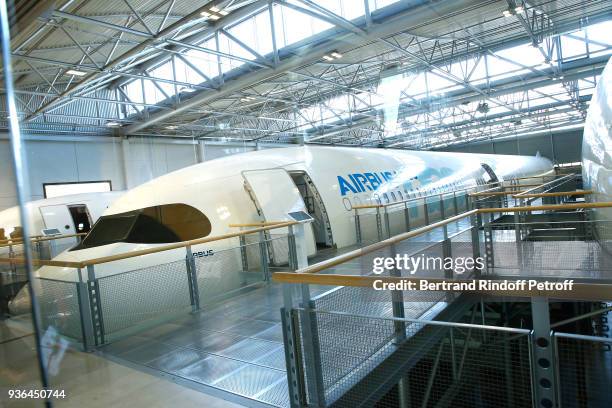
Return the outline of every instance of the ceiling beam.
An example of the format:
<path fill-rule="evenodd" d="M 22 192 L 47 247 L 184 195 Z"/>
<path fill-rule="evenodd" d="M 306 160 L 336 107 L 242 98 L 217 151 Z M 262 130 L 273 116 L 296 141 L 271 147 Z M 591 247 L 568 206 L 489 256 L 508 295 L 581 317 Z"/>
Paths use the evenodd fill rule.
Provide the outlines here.
<path fill-rule="evenodd" d="M 308 53 L 302 55 L 298 58 L 290 57 L 280 62 L 277 66 L 268 68 L 261 68 L 243 77 L 227 82 L 216 91 L 205 91 L 194 94 L 191 98 L 176 105 L 174 110 L 154 113 L 150 114 L 149 118 L 133 124 L 122 129 L 123 134 L 128 135 L 138 132 L 154 124 L 169 118 L 179 113 L 205 103 L 228 95 L 292 70 L 320 61 L 324 55 L 335 49 L 344 49 L 348 44 L 352 44 L 356 36 L 369 40 L 374 41 L 381 37 L 391 35 L 411 25 L 437 18 L 441 15 L 456 13 L 480 2 L 476 0 L 459 0 L 451 2 L 445 1 L 438 1 L 435 11 L 430 4 L 406 10 L 392 17 L 383 24 L 372 25 L 366 34 L 357 35 L 352 31 L 334 36 L 332 41 L 312 47 Z"/>

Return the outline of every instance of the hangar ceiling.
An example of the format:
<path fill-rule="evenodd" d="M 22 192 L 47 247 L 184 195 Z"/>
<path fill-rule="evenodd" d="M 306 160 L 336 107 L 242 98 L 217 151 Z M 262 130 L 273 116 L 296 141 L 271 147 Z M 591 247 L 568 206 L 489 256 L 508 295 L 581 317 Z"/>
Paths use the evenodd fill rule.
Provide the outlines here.
<path fill-rule="evenodd" d="M 200 139 L 375 146 L 418 149 L 440 148 L 506 136 L 580 128 L 584 120 L 591 94 L 612 49 L 610 37 L 612 2 L 605 0 L 503 0 L 469 0 L 405 1 L 383 0 L 236 0 L 214 1 L 162 0 L 68 0 L 60 1 L 16 1 L 12 57 L 21 122 L 26 132 L 45 134 L 178 137 Z"/>

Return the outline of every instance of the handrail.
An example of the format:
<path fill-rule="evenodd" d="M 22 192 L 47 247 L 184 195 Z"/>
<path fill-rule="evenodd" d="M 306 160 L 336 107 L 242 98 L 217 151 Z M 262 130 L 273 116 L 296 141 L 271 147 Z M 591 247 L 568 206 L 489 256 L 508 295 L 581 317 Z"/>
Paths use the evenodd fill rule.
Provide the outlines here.
<path fill-rule="evenodd" d="M 517 195 L 521 197 L 514 197 L 517 198 L 523 197 L 523 194 L 529 194 L 534 190 L 541 188 L 564 179 L 570 180 L 576 176 L 575 174 L 571 174 L 564 176 L 539 185 L 523 192 Z"/>
<path fill-rule="evenodd" d="M 527 212 L 545 210 L 560 210 L 571 209 L 594 208 L 607 208 L 612 207 L 612 202 L 598 202 L 594 203 L 577 203 L 573 204 L 551 205 L 529 206 L 519 207 L 497 208 L 484 208 L 478 209 L 478 213 L 494 213 L 517 212 Z"/>
<path fill-rule="evenodd" d="M 120 254 L 86 260 L 79 262 L 57 261 L 45 261 L 37 260 L 37 264 L 42 265 L 71 267 L 72 268 L 84 268 L 88 266 L 100 264 L 127 259 L 140 256 L 196 245 L 247 235 L 257 232 L 286 227 L 297 224 L 295 221 L 289 221 L 276 224 L 257 228 L 245 231 L 241 231 L 210 237 L 206 237 L 152 248 Z M 23 258 L 0 258 L 0 263 L 14 262 L 19 263 L 25 262 Z"/>
<path fill-rule="evenodd" d="M 359 249 L 351 251 L 341 255 L 295 271 L 297 274 L 316 273 L 329 268 L 357 258 L 387 247 L 409 238 L 417 236 L 434 229 L 475 214 L 488 213 L 517 212 L 526 212 L 542 210 L 548 210 L 590 208 L 603 208 L 612 207 L 612 202 L 601 202 L 597 203 L 587 203 L 556 205 L 529 206 L 523 207 L 497 208 L 484 208 L 476 209 L 462 213 L 441 221 L 404 233 L 395 236 Z"/>
<path fill-rule="evenodd" d="M 384 204 L 367 204 L 363 205 L 353 206 L 352 209 L 362 209 L 381 208 L 420 200 L 435 197 L 439 197 L 442 195 L 453 194 L 459 192 L 461 192 L 480 187 L 492 185 L 498 185 L 497 187 L 493 187 L 490 189 L 500 188 L 499 184 L 503 182 L 493 182 L 481 185 L 477 185 L 460 189 L 449 191 L 442 192 L 419 197 L 416 197 L 404 200 L 391 202 Z"/>
<path fill-rule="evenodd" d="M 481 192 L 469 193 L 468 195 L 472 197 L 488 196 L 505 195 L 515 194 L 520 192 L 522 191 L 516 190 L 512 191 L 501 191 L 493 192 L 495 191 L 489 192 Z"/>
<path fill-rule="evenodd" d="M 541 178 L 548 177 L 557 178 L 557 177 L 561 178 L 566 176 L 568 176 L 564 174 L 562 175 L 554 174 L 549 174 L 551 175 L 530 176 L 527 177 L 513 178 L 509 180 L 520 180 L 536 178 Z M 575 175 L 577 174 L 571 173 L 568 175 Z"/>
<path fill-rule="evenodd" d="M 304 284 L 313 284 L 329 286 L 372 287 L 376 281 L 383 283 L 393 283 L 414 282 L 420 289 L 420 282 L 425 281 L 432 283 L 469 283 L 473 280 L 464 279 L 426 278 L 409 276 L 405 277 L 346 275 L 307 273 L 277 272 L 272 275 L 272 280 L 277 283 Z M 546 297 L 558 299 L 579 300 L 603 300 L 612 299 L 612 284 L 592 283 L 574 282 L 571 291 L 530 289 L 516 290 L 490 290 L 480 289 L 477 285 L 474 290 L 462 290 L 462 292 L 485 294 L 495 296 L 530 297 Z M 517 282 L 524 281 L 524 279 L 515 279 L 508 282 Z"/>
<path fill-rule="evenodd" d="M 49 241 L 68 238 L 78 237 L 88 235 L 85 233 L 78 233 L 76 234 L 70 234 L 50 236 L 39 236 L 33 237 L 29 240 L 34 243 L 39 242 Z M 4 240 L 0 241 L 0 247 L 6 247 L 18 245 L 23 245 L 23 238 L 18 240 Z"/>
<path fill-rule="evenodd" d="M 36 259 L 32 259 L 31 263 L 36 266 L 52 266 L 59 267 L 80 268 L 84 267 L 80 262 L 64 261 L 46 260 Z M 0 258 L 0 263 L 6 263 L 25 264 L 25 258 Z"/>
<path fill-rule="evenodd" d="M 518 196 L 516 195 L 512 198 L 527 198 L 550 197 L 568 196 L 587 195 L 592 194 L 595 192 L 592 190 L 581 190 L 577 191 L 554 192 L 540 193 L 534 193 L 526 194 Z"/>
<path fill-rule="evenodd" d="M 374 244 L 342 254 L 338 256 L 301 269 L 296 272 L 300 274 L 307 273 L 316 273 L 320 271 L 343 263 L 360 257 L 410 238 L 420 235 L 424 233 L 466 217 L 475 214 L 479 211 L 475 209 L 423 227 L 397 235 Z"/>
<path fill-rule="evenodd" d="M 607 208 L 612 207 L 612 202 L 598 202 L 596 203 L 583 203 L 556 205 L 548 205 L 502 208 L 484 208 L 471 210 L 432 224 L 404 233 L 397 235 L 366 247 L 355 250 L 297 271 L 298 274 L 309 273 L 315 273 L 370 253 L 424 233 L 461 219 L 477 214 L 486 213 L 521 212 L 527 212 L 545 210 L 557 210 L 591 208 Z M 126 259 L 195 245 L 237 237 L 263 231 L 286 227 L 297 224 L 294 220 L 256 228 L 212 237 L 208 237 L 137 251 L 92 259 L 80 262 L 46 260 L 33 260 L 33 264 L 37 265 L 60 266 L 74 268 L 84 268 L 88 266 Z M 0 263 L 25 263 L 24 258 L 0 258 Z"/>
<path fill-rule="evenodd" d="M 262 222 L 253 223 L 233 224 L 232 224 L 227 225 L 231 228 L 253 227 L 272 226 L 285 222 L 287 221 L 260 221 Z"/>

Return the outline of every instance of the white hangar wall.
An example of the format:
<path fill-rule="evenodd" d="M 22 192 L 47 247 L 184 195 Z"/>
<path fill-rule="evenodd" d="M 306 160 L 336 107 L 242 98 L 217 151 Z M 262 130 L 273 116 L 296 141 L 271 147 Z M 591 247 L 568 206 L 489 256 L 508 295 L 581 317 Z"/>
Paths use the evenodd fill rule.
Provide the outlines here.
<path fill-rule="evenodd" d="M 151 179 L 181 168 L 200 162 L 238 153 L 256 150 L 261 147 L 254 144 L 234 144 L 186 140 L 142 138 L 138 137 L 123 140 L 104 137 L 67 137 L 31 136 L 26 138 L 25 145 L 29 184 L 28 200 L 44 199 L 43 183 L 111 180 L 113 190 L 120 190 L 132 188 Z M 17 202 L 10 147 L 7 135 L 0 135 L 0 210 L 14 206 Z M 265 147 L 280 147 L 280 145 L 266 145 Z"/>

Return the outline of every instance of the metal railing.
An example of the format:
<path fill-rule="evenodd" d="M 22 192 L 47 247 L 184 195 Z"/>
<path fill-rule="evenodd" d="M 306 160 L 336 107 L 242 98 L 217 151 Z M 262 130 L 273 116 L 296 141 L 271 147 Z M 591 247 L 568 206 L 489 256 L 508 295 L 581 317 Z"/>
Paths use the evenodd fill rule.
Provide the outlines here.
<path fill-rule="evenodd" d="M 253 286 L 270 282 L 270 265 L 288 265 L 291 270 L 295 266 L 294 256 L 290 251 L 293 222 L 276 222 L 243 231 L 161 246 L 139 251 L 76 262 L 35 259 L 32 264 L 61 268 L 69 274 L 62 278 L 36 277 L 34 285 L 39 301 L 44 328 L 52 326 L 61 334 L 82 345 L 87 350 L 190 311 L 197 311 L 202 307 L 235 295 Z M 13 264 L 24 263 L 24 258 L 0 258 L 0 263 Z M 202 244 L 220 243 L 215 250 L 203 249 Z M 284 228 L 286 233 L 278 234 L 270 233 Z M 133 265 L 143 265 L 137 269 Z"/>
<path fill-rule="evenodd" d="M 500 189 L 502 183 L 497 182 L 450 191 L 426 195 L 405 200 L 373 204 L 353 206 L 356 238 L 358 244 L 376 242 L 400 233 L 409 231 L 415 228 L 433 223 L 442 220 L 451 215 L 456 215 L 477 207 L 471 201 L 469 192 L 481 191 L 493 185 L 492 189 Z"/>
<path fill-rule="evenodd" d="M 602 407 L 609 406 L 612 381 L 612 373 L 608 364 L 612 359 L 612 339 L 608 337 L 602 337 L 583 335 L 571 333 L 553 332 L 552 334 L 555 357 L 554 365 L 557 395 L 557 407 L 562 408 L 576 408 L 585 406 L 594 407 Z"/>
<path fill-rule="evenodd" d="M 491 222 L 482 221 L 482 214 L 572 210 L 612 207 L 610 202 L 475 209 L 409 232 L 405 232 L 316 264 L 300 268 L 294 273 L 273 273 L 273 281 L 284 284 L 285 305 L 282 312 L 291 407 L 312 406 L 372 406 L 386 398 L 397 398 L 399 406 L 530 406 L 547 407 L 559 401 L 556 371 L 548 369 L 554 360 L 547 299 L 590 300 L 612 300 L 612 282 L 586 276 L 584 280 L 574 283 L 571 291 L 552 289 L 532 288 L 500 290 L 482 289 L 477 285 L 460 293 L 499 297 L 530 298 L 532 303 L 533 329 L 511 329 L 474 324 L 474 306 L 455 291 L 374 290 L 388 285 L 412 285 L 418 289 L 423 281 L 430 283 L 468 283 L 481 272 L 488 279 L 494 274 L 497 264 L 487 261 L 484 271 L 474 269 L 460 274 L 454 269 L 436 268 L 421 276 L 394 268 L 379 275 L 373 275 L 373 259 L 377 257 L 393 257 L 399 253 L 409 254 L 432 253 L 440 257 L 484 256 L 488 258 L 497 256 L 487 248 L 487 231 L 496 231 Z M 553 220 L 545 222 L 559 238 L 570 238 L 574 244 L 587 237 L 589 222 L 584 220 L 570 233 L 566 225 Z M 452 320 L 453 308 L 447 308 L 452 301 L 459 311 L 464 303 L 472 307 L 472 318 L 464 328 L 461 323 L 443 323 L 430 321 L 438 314 L 447 313 L 445 319 Z M 463 219 L 471 220 L 467 229 L 449 233 L 450 226 Z M 517 226 L 500 224 L 499 230 L 510 227 L 510 239 L 516 239 Z M 526 235 L 521 235 L 514 244 L 535 237 L 533 225 Z M 511 283 L 518 283 L 522 276 L 507 279 Z M 475 383 L 478 388 L 478 401 L 474 400 Z M 534 276 L 536 282 L 551 276 Z M 435 233 L 438 238 L 419 239 Z M 445 326 L 446 330 L 435 330 L 438 324 Z M 464 307 L 456 316 L 466 316 Z M 485 240 L 478 232 L 482 227 Z"/>

